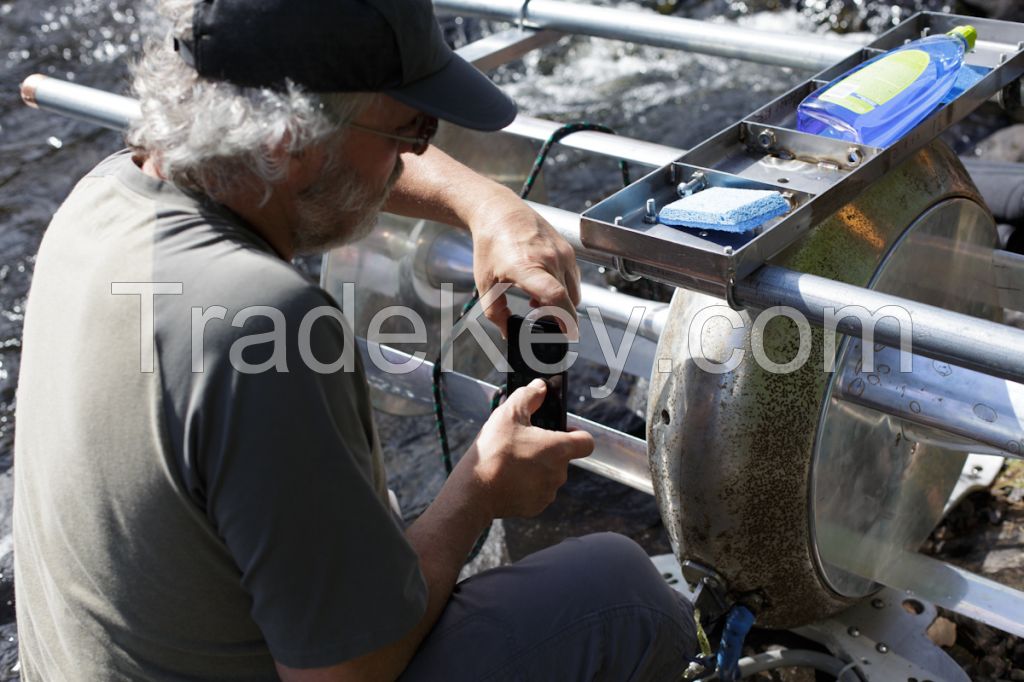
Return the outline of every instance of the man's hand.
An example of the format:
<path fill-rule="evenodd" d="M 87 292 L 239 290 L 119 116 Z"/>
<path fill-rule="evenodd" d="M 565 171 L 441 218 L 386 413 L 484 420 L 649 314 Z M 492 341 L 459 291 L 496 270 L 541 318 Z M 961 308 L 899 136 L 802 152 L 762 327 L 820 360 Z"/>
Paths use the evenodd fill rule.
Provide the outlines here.
<path fill-rule="evenodd" d="M 496 283 L 511 283 L 529 294 L 533 306 L 559 306 L 576 319 L 575 307 L 580 301 L 580 274 L 572 247 L 540 216 L 510 189 L 478 174 L 432 146 L 421 156 L 403 155 L 404 171 L 385 206 L 386 210 L 408 216 L 428 219 L 468 228 L 473 236 L 475 282 L 482 297 Z M 485 314 L 506 336 L 509 311 L 505 297 L 500 295 L 485 310 Z"/>
<path fill-rule="evenodd" d="M 576 321 L 576 308 L 580 300 L 580 273 L 572 247 L 537 213 L 511 191 L 504 188 L 496 188 L 490 198 L 475 209 L 467 221 L 473 238 L 474 258 L 474 276 L 477 288 L 482 296 L 493 286 L 500 283 L 512 283 L 528 294 L 531 306 L 556 306 L 563 309 Z M 501 331 L 507 337 L 507 320 L 510 314 L 506 298 L 504 294 L 490 301 L 484 313 Z"/>
<path fill-rule="evenodd" d="M 566 481 L 570 460 L 588 456 L 594 449 L 593 437 L 585 431 L 557 432 L 531 426 L 530 418 L 543 402 L 546 390 L 544 380 L 536 379 L 528 385 L 517 390 L 495 410 L 483 427 L 476 441 L 460 462 L 452 476 L 456 485 L 476 492 L 474 497 L 487 508 L 487 516 L 494 518 L 536 516 L 554 500 L 557 491 Z"/>
<path fill-rule="evenodd" d="M 592 435 L 582 431 L 564 432 L 547 431 L 530 425 L 530 417 L 543 402 L 546 385 L 539 378 L 514 392 L 488 419 L 475 442 L 460 461 L 435 500 L 405 534 L 418 556 L 429 593 L 426 613 L 414 629 L 395 643 L 335 666 L 303 670 L 277 665 L 278 672 L 284 682 L 307 682 L 390 681 L 398 677 L 442 612 L 469 551 L 480 534 L 495 518 L 536 515 L 550 504 L 560 486 L 565 482 L 570 460 L 590 455 L 594 446 Z"/>

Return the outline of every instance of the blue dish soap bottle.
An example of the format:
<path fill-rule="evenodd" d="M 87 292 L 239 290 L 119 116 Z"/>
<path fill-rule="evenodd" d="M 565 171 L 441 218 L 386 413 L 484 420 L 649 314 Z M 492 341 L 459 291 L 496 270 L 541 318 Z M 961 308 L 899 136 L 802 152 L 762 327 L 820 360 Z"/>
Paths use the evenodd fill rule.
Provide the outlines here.
<path fill-rule="evenodd" d="M 911 42 L 869 60 L 822 87 L 804 99 L 797 110 L 797 128 L 801 131 L 878 147 L 885 147 L 898 139 L 931 113 L 953 87 L 966 53 L 974 47 L 978 32 L 971 26 L 957 26 L 947 34 L 931 36 Z"/>

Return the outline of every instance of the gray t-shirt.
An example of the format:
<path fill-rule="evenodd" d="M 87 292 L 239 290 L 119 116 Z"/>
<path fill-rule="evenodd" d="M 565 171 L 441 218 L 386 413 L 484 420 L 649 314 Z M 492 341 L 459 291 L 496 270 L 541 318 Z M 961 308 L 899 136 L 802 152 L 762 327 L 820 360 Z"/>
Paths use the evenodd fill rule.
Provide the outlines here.
<path fill-rule="evenodd" d="M 55 216 L 42 242 L 27 306 L 17 410 L 14 530 L 17 611 L 23 679 L 276 680 L 273 659 L 292 667 L 320 667 L 356 657 L 400 638 L 422 617 L 427 595 L 416 557 L 389 508 L 363 368 L 333 298 L 304 278 L 229 210 L 141 173 L 125 151 L 106 159 L 79 183 Z"/>

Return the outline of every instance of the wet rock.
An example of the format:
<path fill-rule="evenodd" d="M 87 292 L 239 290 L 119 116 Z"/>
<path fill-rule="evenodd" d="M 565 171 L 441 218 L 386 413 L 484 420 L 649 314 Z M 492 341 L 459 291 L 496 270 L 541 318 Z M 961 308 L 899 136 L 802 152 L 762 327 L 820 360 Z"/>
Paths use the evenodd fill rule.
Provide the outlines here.
<path fill-rule="evenodd" d="M 1003 659 L 994 655 L 989 655 L 982 658 L 978 665 L 978 670 L 979 674 L 989 677 L 1000 677 L 1008 668 L 1007 662 Z"/>
<path fill-rule="evenodd" d="M 17 629 L 15 623 L 11 622 L 0 626 L 0 681 L 9 682 L 19 679 L 18 658 L 18 646 Z"/>
<path fill-rule="evenodd" d="M 1024 162 L 1024 124 L 1016 124 L 1003 129 L 996 132 L 977 145 L 977 156 L 992 160 L 1015 162 Z"/>
<path fill-rule="evenodd" d="M 952 647 L 956 641 L 956 635 L 957 631 L 955 623 L 939 615 L 927 629 L 927 636 L 937 645 L 946 648 Z"/>
<path fill-rule="evenodd" d="M 1024 669 L 1024 642 L 1018 642 L 1012 647 L 1011 660 L 1015 668 Z"/>
<path fill-rule="evenodd" d="M 949 648 L 948 653 L 953 660 L 958 664 L 963 667 L 976 664 L 977 660 L 976 656 L 970 652 L 963 646 L 956 644 Z"/>
<path fill-rule="evenodd" d="M 1024 10 L 1018 0 L 963 0 L 964 4 L 968 10 L 973 10 L 979 14 L 990 18 L 1013 21 L 1024 21 Z"/>

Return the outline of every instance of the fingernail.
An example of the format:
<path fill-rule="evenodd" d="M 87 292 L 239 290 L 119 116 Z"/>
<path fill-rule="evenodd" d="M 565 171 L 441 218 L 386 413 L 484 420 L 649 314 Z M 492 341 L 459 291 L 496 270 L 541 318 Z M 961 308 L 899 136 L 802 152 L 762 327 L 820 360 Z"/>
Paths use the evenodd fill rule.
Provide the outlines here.
<path fill-rule="evenodd" d="M 543 379 L 535 378 L 530 382 L 529 386 L 535 389 L 544 388 L 547 386 Z"/>

